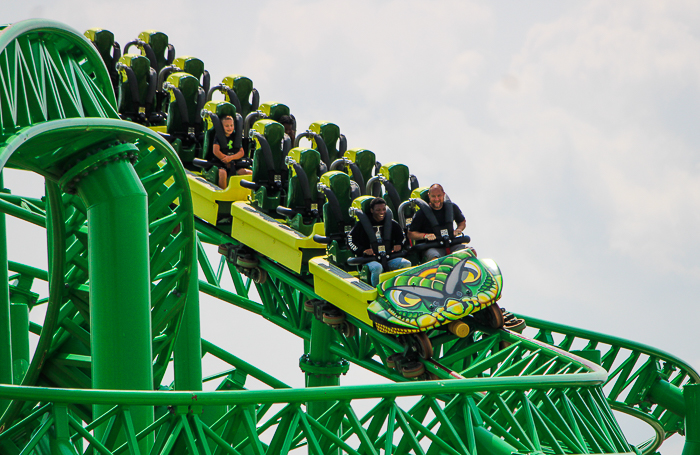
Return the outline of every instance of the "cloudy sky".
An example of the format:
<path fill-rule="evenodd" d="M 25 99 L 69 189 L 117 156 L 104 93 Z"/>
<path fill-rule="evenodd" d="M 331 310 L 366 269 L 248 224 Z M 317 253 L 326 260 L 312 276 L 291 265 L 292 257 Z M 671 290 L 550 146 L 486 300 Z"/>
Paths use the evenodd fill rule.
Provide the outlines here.
<path fill-rule="evenodd" d="M 314 121 L 329 120 L 339 124 L 351 147 L 371 148 L 382 160 L 406 163 L 424 185 L 439 181 L 467 215 L 467 229 L 480 256 L 496 259 L 506 279 L 501 305 L 517 312 L 631 339 L 668 351 L 700 368 L 696 331 L 700 290 L 700 153 L 700 3 L 691 1 L 531 1 L 527 2 L 421 1 L 267 1 L 219 3 L 174 1 L 170 2 L 58 0 L 50 3 L 29 0 L 1 3 L 0 23 L 41 16 L 63 22 L 81 32 L 90 27 L 109 28 L 122 45 L 146 28 L 167 32 L 179 55 L 193 55 L 203 59 L 215 82 L 233 72 L 251 77 L 264 100 L 285 102 L 296 116 L 301 130 Z M 680 453 L 680 446 L 666 447 L 664 453 Z"/>

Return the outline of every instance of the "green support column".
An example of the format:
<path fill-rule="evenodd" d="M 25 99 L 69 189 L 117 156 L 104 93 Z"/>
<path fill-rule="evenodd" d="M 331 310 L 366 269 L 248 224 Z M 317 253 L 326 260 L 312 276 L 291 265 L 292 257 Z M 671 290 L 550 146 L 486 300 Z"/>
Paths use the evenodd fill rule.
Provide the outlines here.
<path fill-rule="evenodd" d="M 12 345 L 13 375 L 13 383 L 20 385 L 28 369 L 30 361 L 29 328 L 29 309 L 27 304 L 19 303 L 11 303 L 10 308 L 11 323 Z"/>
<path fill-rule="evenodd" d="M 150 285 L 148 235 L 148 216 L 147 195 L 130 162 L 125 159 L 126 153 L 136 150 L 132 144 L 123 144 L 99 152 L 78 164 L 64 176 L 75 189 L 87 207 L 90 280 L 90 305 L 92 376 L 93 389 L 153 390 L 151 317 L 150 312 Z M 153 407 L 133 408 L 132 415 L 137 433 L 153 422 Z M 111 405 L 94 405 L 96 417 L 109 409 Z M 147 452 L 150 445 L 148 440 L 143 442 L 141 452 Z"/>
<path fill-rule="evenodd" d="M 201 342 L 200 313 L 199 304 L 199 286 L 198 273 L 197 250 L 195 246 L 188 293 L 187 300 L 182 317 L 183 318 L 177 338 L 174 351 L 174 377 L 176 390 L 202 391 Z"/>
<path fill-rule="evenodd" d="M 683 387 L 683 393 L 685 401 L 686 414 L 685 417 L 685 435 L 686 439 L 682 455 L 700 455 L 700 384 L 690 384 Z"/>
<path fill-rule="evenodd" d="M 28 369 L 31 360 L 31 356 L 29 338 L 29 307 L 35 305 L 39 295 L 31 291 L 34 280 L 34 278 L 28 275 L 20 275 L 19 279 L 15 280 L 10 287 L 10 299 L 12 347 L 13 370 L 14 384 L 21 384 Z"/>
<path fill-rule="evenodd" d="M 314 318 L 311 327 L 311 339 L 309 345 L 309 352 L 300 359 L 300 367 L 305 373 L 305 387 L 336 386 L 340 384 L 339 376 L 348 372 L 349 364 L 345 360 L 330 352 L 330 347 L 334 340 L 334 329 L 320 321 Z M 328 402 L 311 402 L 307 404 L 308 413 L 313 417 L 319 417 L 334 403 Z"/>
<path fill-rule="evenodd" d="M 5 214 L 0 211 L 0 384 L 13 384 L 12 354 L 10 304 L 8 276 L 7 251 L 6 222 Z M 9 403 L 9 400 L 0 400 L 0 415 L 4 412 Z M 3 174 L 0 170 L 0 189 L 4 190 L 4 185 Z"/>

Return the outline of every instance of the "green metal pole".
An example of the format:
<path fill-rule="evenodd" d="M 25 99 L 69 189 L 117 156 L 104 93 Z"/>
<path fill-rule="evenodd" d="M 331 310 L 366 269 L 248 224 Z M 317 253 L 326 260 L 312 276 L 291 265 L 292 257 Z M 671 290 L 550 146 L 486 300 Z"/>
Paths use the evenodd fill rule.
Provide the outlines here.
<path fill-rule="evenodd" d="M 20 385 L 28 369 L 30 361 L 29 328 L 29 309 L 27 304 L 19 303 L 11 303 L 10 308 L 11 324 L 12 346 L 13 372 L 13 383 Z"/>
<path fill-rule="evenodd" d="M 35 277 L 28 275 L 21 275 L 10 288 L 10 307 L 12 346 L 13 372 L 14 384 L 21 384 L 28 369 L 31 360 L 31 356 L 29 338 L 29 306 L 35 304 L 39 295 L 30 291 Z"/>
<path fill-rule="evenodd" d="M 92 376 L 93 388 L 124 390 L 153 390 L 151 317 L 150 312 L 150 285 L 148 235 L 148 216 L 147 195 L 129 161 L 108 159 L 86 169 L 74 186 L 87 207 L 90 284 L 90 305 Z M 135 430 L 139 432 L 153 422 L 153 406 L 132 409 Z M 111 407 L 103 405 L 94 405 L 94 411 L 97 417 Z M 151 440 L 142 444 L 142 453 L 149 450 Z"/>
<path fill-rule="evenodd" d="M 650 387 L 649 392 L 649 397 L 653 403 L 657 403 L 667 409 L 681 417 L 685 416 L 687 412 L 686 400 L 684 398 L 684 391 L 677 387 L 662 379 L 657 378 Z"/>
<path fill-rule="evenodd" d="M 179 390 L 202 391 L 201 344 L 200 321 L 197 250 L 195 245 L 192 262 L 186 303 L 182 313 L 182 319 L 175 343 L 173 355 L 174 359 L 174 389 Z M 176 412 L 181 413 L 191 412 L 201 416 L 203 412 L 203 407 L 193 403 L 189 408 L 179 408 Z M 186 445 L 184 440 L 179 440 L 174 447 L 174 453 L 187 453 Z M 226 413 L 226 407 L 218 407 L 216 411 L 217 420 Z M 216 422 L 211 420 L 206 423 Z M 207 443 L 211 443 L 210 438 Z"/>
<path fill-rule="evenodd" d="M 308 354 L 302 357 L 300 361 L 300 366 L 305 373 L 305 381 L 306 387 L 336 386 L 340 384 L 338 369 L 340 358 L 336 355 L 331 353 L 330 347 L 334 340 L 333 329 L 329 326 L 313 317 L 311 327 L 311 338 L 309 342 L 305 344 L 305 349 L 308 345 Z M 308 414 L 314 418 L 318 418 L 335 403 L 331 401 L 313 401 L 306 404 Z M 334 450 L 330 455 L 340 453 L 340 450 Z"/>
<path fill-rule="evenodd" d="M 10 304 L 8 274 L 7 251 L 6 222 L 5 214 L 0 211 L 0 384 L 13 384 L 12 354 Z M 3 413 L 9 404 L 9 400 L 0 400 L 0 415 Z M 0 189 L 4 189 L 3 173 L 0 170 Z"/>
<path fill-rule="evenodd" d="M 202 391 L 202 371 L 201 360 L 202 356 L 201 343 L 200 315 L 199 300 L 199 287 L 197 259 L 197 249 L 195 245 L 194 251 L 192 269 L 190 277 L 187 300 L 182 317 L 182 321 L 175 345 L 174 354 L 174 377 L 176 390 L 185 390 Z"/>
<path fill-rule="evenodd" d="M 685 401 L 686 412 L 685 419 L 685 435 L 686 439 L 682 455 L 700 455 L 700 384 L 690 384 L 683 387 L 683 393 Z"/>
<path fill-rule="evenodd" d="M 302 370 L 305 371 L 305 381 L 306 387 L 336 386 L 340 384 L 339 376 L 340 376 L 339 368 L 343 368 L 343 364 L 338 356 L 330 352 L 330 348 L 334 340 L 334 330 L 329 326 L 314 318 L 311 327 L 311 337 L 308 355 L 304 357 L 300 363 Z M 334 402 L 308 402 L 307 408 L 310 415 L 315 418 L 321 416 Z M 348 371 L 345 367 L 343 372 Z"/>

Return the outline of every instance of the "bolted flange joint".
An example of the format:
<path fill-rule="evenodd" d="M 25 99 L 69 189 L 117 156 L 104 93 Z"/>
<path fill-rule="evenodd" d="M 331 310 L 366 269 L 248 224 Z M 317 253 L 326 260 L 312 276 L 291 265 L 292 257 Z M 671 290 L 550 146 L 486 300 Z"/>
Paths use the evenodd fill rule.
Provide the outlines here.
<path fill-rule="evenodd" d="M 72 194 L 76 193 L 76 187 L 81 180 L 86 177 L 92 172 L 109 163 L 121 160 L 129 160 L 132 164 L 137 160 L 139 153 L 137 146 L 131 143 L 119 143 L 88 155 L 63 174 L 58 183 L 61 188 L 65 193 Z"/>
<path fill-rule="evenodd" d="M 299 365 L 301 370 L 306 373 L 318 376 L 334 377 L 338 377 L 347 373 L 349 369 L 349 363 L 346 359 L 341 359 L 337 362 L 315 362 L 311 361 L 308 354 L 303 354 L 299 360 Z"/>

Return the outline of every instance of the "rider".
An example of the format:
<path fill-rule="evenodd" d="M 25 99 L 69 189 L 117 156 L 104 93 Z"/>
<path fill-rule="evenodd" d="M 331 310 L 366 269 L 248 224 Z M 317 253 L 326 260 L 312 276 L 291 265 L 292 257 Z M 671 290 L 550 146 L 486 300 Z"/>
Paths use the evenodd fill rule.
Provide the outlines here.
<path fill-rule="evenodd" d="M 446 235 L 451 239 L 462 234 L 466 225 L 466 221 L 464 216 L 458 206 L 450 201 L 445 201 L 445 193 L 443 188 L 440 184 L 436 183 L 431 185 L 428 192 L 429 198 L 429 207 L 437 222 L 437 226 L 432 226 L 424 210 L 418 210 L 413 218 L 407 234 L 408 238 L 414 242 L 422 240 L 433 241 L 437 239 L 437 234 Z M 424 254 L 427 261 L 444 256 L 447 252 L 446 248 L 433 247 L 426 250 Z M 458 251 L 467 247 L 463 244 L 458 244 L 450 247 L 450 252 Z M 457 226 L 455 230 L 454 226 L 455 222 Z"/>
<path fill-rule="evenodd" d="M 296 131 L 296 121 L 294 116 L 290 114 L 280 116 L 279 121 L 285 128 L 285 132 L 289 137 L 293 145 L 295 141 Z"/>
<path fill-rule="evenodd" d="M 404 240 L 403 232 L 399 224 L 391 219 L 391 234 L 389 238 L 385 233 L 385 224 L 387 209 L 386 201 L 381 196 L 370 201 L 370 215 L 369 220 L 374 232 L 375 239 L 370 239 L 363 224 L 359 221 L 348 234 L 348 246 L 357 256 L 376 257 L 381 252 L 391 253 L 400 251 Z M 378 257 L 377 260 L 367 263 L 370 273 L 370 284 L 376 287 L 379 282 L 379 275 L 385 270 Z M 386 271 L 394 270 L 411 266 L 410 260 L 399 257 L 386 261 Z M 389 243 L 383 244 L 388 237 Z"/>
<path fill-rule="evenodd" d="M 236 152 L 232 150 L 234 138 L 234 120 L 232 116 L 228 115 L 221 119 L 221 123 L 226 139 L 225 143 L 221 144 L 217 136 L 215 134 L 212 150 L 214 156 L 212 160 L 219 169 L 219 186 L 223 189 L 227 188 L 229 174 L 233 172 L 237 175 L 248 175 L 253 174 L 251 170 L 247 168 L 245 162 L 241 161 L 244 157 L 245 153 L 242 147 Z"/>

